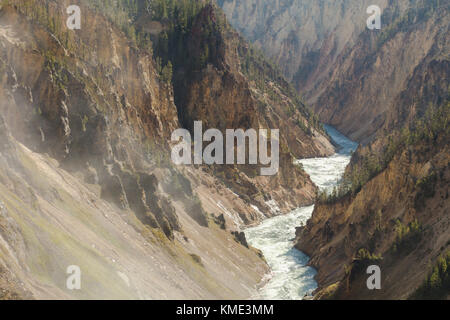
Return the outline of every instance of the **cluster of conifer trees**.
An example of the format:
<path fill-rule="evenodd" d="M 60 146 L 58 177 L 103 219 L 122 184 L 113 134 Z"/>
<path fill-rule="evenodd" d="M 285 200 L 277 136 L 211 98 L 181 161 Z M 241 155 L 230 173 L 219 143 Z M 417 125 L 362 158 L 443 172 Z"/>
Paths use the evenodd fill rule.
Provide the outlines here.
<path fill-rule="evenodd" d="M 358 163 L 353 165 L 350 170 L 345 175 L 341 184 L 333 190 L 331 194 L 323 192 L 318 195 L 319 202 L 326 203 L 333 203 L 346 196 L 351 195 L 356 195 L 365 184 L 384 170 L 385 170 L 396 154 L 407 147 L 420 144 L 427 144 L 431 146 L 435 144 L 438 137 L 445 137 L 450 138 L 450 102 L 448 100 L 439 107 L 429 106 L 424 116 L 416 120 L 410 124 L 405 125 L 402 130 L 397 130 L 388 136 L 386 145 L 384 147 L 382 152 L 378 153 L 371 151 L 364 155 L 363 159 Z M 434 180 L 428 180 L 418 184 L 418 186 L 425 191 L 431 187 L 423 184 L 425 183 L 433 183 Z"/>

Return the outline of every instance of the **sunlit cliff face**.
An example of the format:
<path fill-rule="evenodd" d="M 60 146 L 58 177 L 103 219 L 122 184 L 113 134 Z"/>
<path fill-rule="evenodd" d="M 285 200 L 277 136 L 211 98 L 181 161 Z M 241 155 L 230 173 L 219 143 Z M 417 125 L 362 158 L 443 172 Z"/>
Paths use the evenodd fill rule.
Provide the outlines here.
<path fill-rule="evenodd" d="M 441 1 L 311 1 L 228 0 L 216 2 L 188 0 L 0 0 L 0 299 L 313 299 L 393 299 L 446 297 L 446 273 L 442 271 L 450 243 L 448 186 L 449 176 L 449 7 Z"/>
<path fill-rule="evenodd" d="M 168 26 L 154 19 L 150 27 L 150 36 L 139 26 L 152 18 L 145 15 L 135 21 L 125 18 L 127 7 L 91 9 L 100 2 L 36 1 L 29 0 L 4 3 L 0 11 L 0 94 L 1 129 L 0 172 L 1 237 L 0 284 L 8 298 L 143 298 L 248 298 L 255 294 L 254 289 L 268 269 L 257 250 L 248 247 L 241 227 L 313 202 L 315 188 L 308 176 L 292 163 L 295 156 L 315 156 L 331 154 L 334 148 L 306 108 L 262 56 L 251 56 L 248 44 L 228 26 L 219 28 L 213 7 L 198 8 L 192 12 L 196 28 L 187 33 L 188 44 L 201 39 L 199 47 L 181 45 L 180 51 L 194 57 L 206 41 L 223 50 L 207 65 L 195 65 L 196 77 L 182 74 L 186 62 L 173 59 L 172 70 L 155 41 Z M 258 164 L 254 169 L 247 164 L 177 167 L 170 160 L 170 138 L 173 131 L 184 127 L 188 119 L 204 120 L 205 130 L 216 127 L 225 135 L 227 129 L 261 132 L 273 124 L 272 139 L 279 127 L 283 128 L 276 140 L 280 144 L 278 161 L 275 144 L 258 144 Z M 241 70 L 240 61 L 247 52 L 246 60 L 264 81 L 255 84 L 246 70 Z M 254 175 L 255 169 L 272 165 L 271 176 Z M 263 86 L 275 91 L 269 97 L 262 93 Z M 268 204 L 277 203 L 279 211 L 273 212 Z M 161 26 L 156 32 L 151 26 Z M 267 158 L 262 152 L 265 145 Z"/>

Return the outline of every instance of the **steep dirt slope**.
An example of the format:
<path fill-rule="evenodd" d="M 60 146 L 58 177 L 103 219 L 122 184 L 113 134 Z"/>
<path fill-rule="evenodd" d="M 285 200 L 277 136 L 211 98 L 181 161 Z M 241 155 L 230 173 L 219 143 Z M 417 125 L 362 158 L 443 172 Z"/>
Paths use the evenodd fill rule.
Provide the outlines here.
<path fill-rule="evenodd" d="M 60 168 L 57 161 L 45 155 L 34 153 L 11 137 L 3 121 L 0 126 L 0 268 L 1 298 L 75 299 L 163 299 L 246 298 L 254 294 L 255 286 L 268 267 L 257 255 L 234 240 L 232 235 L 213 224 L 210 228 L 202 227 L 188 215 L 182 205 L 175 203 L 177 215 L 183 228 L 182 233 L 175 232 L 176 242 L 169 242 L 161 231 L 151 230 L 139 221 L 130 210 L 124 210 L 102 199 L 99 185 L 87 184 L 81 179 Z M 81 268 L 81 290 L 70 291 L 66 287 L 66 268 L 74 264 Z"/>
<path fill-rule="evenodd" d="M 434 61 L 425 69 L 418 69 L 409 84 L 410 91 L 400 96 L 396 110 L 392 110 L 389 125 L 385 129 L 386 135 L 381 135 L 372 143 L 365 147 L 360 146 L 353 156 L 341 186 L 333 196 L 321 196 L 307 227 L 299 228 L 297 234 L 297 247 L 311 255 L 311 264 L 317 267 L 319 287 L 316 298 L 391 299 L 405 299 L 411 297 L 423 283 L 431 289 L 427 292 L 449 290 L 446 284 L 429 283 L 425 281 L 440 257 L 446 256 L 450 246 L 450 205 L 448 196 L 450 155 L 449 138 L 450 105 L 448 88 L 449 61 Z M 372 264 L 381 266 L 383 274 L 382 290 L 373 291 L 367 290 L 365 269 Z M 422 298 L 430 297 L 428 292 Z M 444 270 L 442 279 L 446 278 Z"/>
<path fill-rule="evenodd" d="M 2 298 L 249 298 L 268 267 L 257 253 L 240 243 L 246 243 L 230 232 L 238 229 L 242 222 L 224 224 L 224 230 L 204 211 L 197 197 L 197 188 L 203 185 L 200 178 L 191 182 L 169 166 L 161 165 L 163 155 L 170 153 L 167 142 L 173 129 L 180 127 L 170 87 L 159 80 L 151 56 L 132 47 L 123 34 L 101 16 L 82 7 L 84 22 L 89 32 L 72 33 L 56 28 L 64 23 L 63 7 L 50 2 L 46 19 L 42 7 L 21 2 L 22 7 L 3 6 L 0 14 L 2 149 L 0 193 L 1 209 L 1 270 Z M 224 203 L 223 209 L 239 207 L 241 215 L 261 217 L 221 183 L 212 177 L 204 177 L 192 167 L 190 176 L 207 179 L 223 192 L 209 197 L 216 206 L 208 211 L 219 216 L 225 212 L 216 203 Z M 82 291 L 68 291 L 65 286 L 66 269 L 70 265 L 79 265 L 82 271 Z M 32 22 L 19 14 L 16 9 L 35 13 Z M 54 32 L 43 27 L 48 19 L 53 19 Z M 234 210 L 231 218 L 237 219 L 238 215 Z"/>
<path fill-rule="evenodd" d="M 248 247 L 240 227 L 274 215 L 284 213 L 298 205 L 312 203 L 316 189 L 306 174 L 293 164 L 293 157 L 326 155 L 333 152 L 333 148 L 314 117 L 294 94 L 285 80 L 275 72 L 261 56 L 247 58 L 253 72 L 244 69 L 242 62 L 249 47 L 229 26 L 220 31 L 214 19 L 218 8 L 202 4 L 192 18 L 198 28 L 190 30 L 186 39 L 194 40 L 205 35 L 204 23 L 220 32 L 205 42 L 214 41 L 224 53 L 211 55 L 212 61 L 195 71 L 197 75 L 181 86 L 181 65 L 174 62 L 173 80 L 161 66 L 161 59 L 168 59 L 157 51 L 159 33 L 151 32 L 157 38 L 150 41 L 146 32 L 138 31 L 142 22 L 160 23 L 147 16 L 127 15 L 136 8 L 128 3 L 113 10 L 101 6 L 102 1 L 75 1 L 82 10 L 82 30 L 69 31 L 66 27 L 66 8 L 72 1 L 3 1 L 0 8 L 0 99 L 1 127 L 0 232 L 1 236 L 0 273 L 1 298 L 249 298 L 268 269 L 259 252 Z M 195 110 L 214 110 L 218 114 L 235 117 L 226 126 L 281 128 L 281 173 L 272 177 L 257 177 L 252 167 L 233 167 L 222 169 L 198 166 L 174 167 L 170 160 L 170 135 L 175 129 L 186 125 L 184 114 L 222 129 L 218 118 Z M 84 291 L 69 291 L 65 289 L 66 267 L 73 264 L 82 267 Z M 197 53 L 186 42 L 183 52 Z M 253 77 L 255 69 L 260 70 L 259 84 Z M 277 201 L 280 209 L 276 211 L 272 201 Z M 209 86 L 209 79 L 218 86 Z"/>

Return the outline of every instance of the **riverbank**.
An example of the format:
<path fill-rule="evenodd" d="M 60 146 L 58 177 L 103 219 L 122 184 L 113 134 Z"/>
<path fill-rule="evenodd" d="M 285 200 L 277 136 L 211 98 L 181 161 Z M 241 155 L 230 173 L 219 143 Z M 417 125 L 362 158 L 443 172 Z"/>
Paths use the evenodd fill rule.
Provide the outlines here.
<path fill-rule="evenodd" d="M 318 287 L 315 280 L 316 270 L 308 265 L 309 257 L 292 246 L 296 227 L 306 223 L 311 216 L 314 206 L 309 206 L 296 209 L 286 215 L 279 216 L 265 220 L 259 225 L 245 230 L 247 240 L 250 245 L 262 251 L 271 270 L 270 279 L 260 290 L 258 299 L 266 299 L 299 300 L 310 294 Z M 302 165 L 313 181 L 321 190 L 330 190 L 338 184 L 351 157 L 351 153 L 356 149 L 357 144 L 348 139 L 332 127 L 326 126 L 326 130 L 330 136 L 340 147 L 337 153 L 329 157 L 297 160 L 297 163 Z"/>

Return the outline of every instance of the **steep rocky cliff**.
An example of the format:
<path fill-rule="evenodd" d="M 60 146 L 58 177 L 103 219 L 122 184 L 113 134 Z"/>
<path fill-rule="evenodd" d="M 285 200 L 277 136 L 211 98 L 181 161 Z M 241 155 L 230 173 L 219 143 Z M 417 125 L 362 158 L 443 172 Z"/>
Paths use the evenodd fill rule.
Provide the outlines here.
<path fill-rule="evenodd" d="M 448 51 L 445 40 L 448 36 L 448 4 L 441 1 L 346 1 L 263 1 L 218 1 L 230 19 L 231 23 L 265 51 L 274 61 L 280 65 L 285 74 L 313 107 L 323 122 L 334 126 L 354 140 L 366 143 L 372 140 L 383 125 L 389 111 L 397 96 L 406 89 L 409 80 L 420 65 L 429 63 L 431 56 L 440 57 L 445 56 Z M 382 23 L 381 30 L 367 30 L 366 21 L 369 16 L 366 12 L 368 5 L 378 5 L 382 11 L 381 19 Z"/>
<path fill-rule="evenodd" d="M 376 135 L 386 124 L 393 111 L 400 102 L 399 95 L 407 95 L 414 96 L 419 86 L 412 86 L 410 80 L 419 72 L 424 72 L 434 64 L 443 61 L 448 61 L 449 43 L 449 6 L 436 1 L 428 1 L 423 4 L 418 4 L 401 13 L 396 4 L 389 5 L 383 13 L 384 27 L 378 32 L 367 30 L 361 33 L 354 46 L 343 51 L 336 62 L 334 70 L 326 81 L 322 82 L 316 92 L 318 98 L 314 105 L 322 120 L 337 127 L 344 133 L 356 140 L 366 143 L 374 139 Z M 447 88 L 434 78 L 427 79 L 423 78 L 424 82 L 433 81 L 446 92 Z M 444 67 L 439 76 L 443 76 L 444 84 L 448 79 L 448 69 Z M 429 96 L 420 98 L 419 104 L 429 98 L 434 99 Z M 397 125 L 401 125 L 402 119 L 396 119 Z M 440 94 L 434 94 L 436 99 Z M 414 114 L 415 110 L 409 110 Z"/>
<path fill-rule="evenodd" d="M 450 207 L 448 189 L 450 175 L 449 139 L 450 104 L 448 103 L 434 115 L 434 119 L 420 129 L 407 133 L 396 148 L 387 166 L 362 186 L 360 191 L 346 194 L 337 199 L 331 198 L 319 202 L 306 226 L 297 230 L 297 247 L 311 256 L 310 263 L 318 269 L 317 279 L 320 285 L 315 298 L 352 299 L 406 299 L 411 297 L 425 280 L 440 257 L 446 255 L 450 248 L 450 224 L 448 211 Z M 366 283 L 368 276 L 365 271 L 369 265 L 377 265 L 381 267 L 382 285 L 381 290 L 368 290 Z M 442 284 L 445 293 L 437 298 L 448 298 L 448 284 Z M 365 174 L 359 169 L 358 174 Z"/>
<path fill-rule="evenodd" d="M 173 16 L 160 17 L 142 1 L 120 2 L 113 8 L 103 1 L 2 1 L 0 12 L 0 260 L 0 298 L 249 298 L 268 268 L 258 251 L 248 246 L 239 228 L 314 200 L 315 188 L 307 175 L 293 164 L 294 157 L 328 155 L 334 150 L 314 116 L 301 102 L 285 80 L 259 55 L 247 55 L 252 49 L 224 21 L 217 9 L 200 1 L 179 2 L 191 5 L 190 26 L 184 31 L 169 29 L 178 24 Z M 170 135 L 176 128 L 189 127 L 193 120 L 203 120 L 206 127 L 229 128 L 279 128 L 281 148 L 280 173 L 272 177 L 259 177 L 247 166 L 220 168 L 201 166 L 174 167 L 170 160 Z M 172 57 L 179 53 L 194 56 L 199 52 L 196 43 L 218 48 L 191 70 L 182 70 L 187 66 Z M 81 266 L 84 290 L 70 291 L 65 287 L 66 269 L 70 265 Z M 66 8 L 72 4 L 80 5 L 82 15 L 82 30 L 66 29 Z M 164 39 L 174 39 L 178 34 L 183 40 L 178 48 L 163 52 Z M 277 211 L 267 204 L 271 200 L 278 201 L 281 210 Z M 169 59 L 173 60 L 173 75 L 169 67 Z"/>
<path fill-rule="evenodd" d="M 353 156 L 341 186 L 334 197 L 323 197 L 322 202 L 317 206 L 307 227 L 298 230 L 298 247 L 312 254 L 311 263 L 319 268 L 318 278 L 320 286 L 317 298 L 358 298 L 365 299 L 386 298 L 393 299 L 414 297 L 417 289 L 424 283 L 425 287 L 440 287 L 441 294 L 433 297 L 446 298 L 448 294 L 448 284 L 432 285 L 426 279 L 441 256 L 446 256 L 450 243 L 448 189 L 449 138 L 448 134 L 449 108 L 449 79 L 450 63 L 448 57 L 449 47 L 448 28 L 448 10 L 427 8 L 422 11 L 409 12 L 394 26 L 376 39 L 377 43 L 390 42 L 383 54 L 391 57 L 387 61 L 395 61 L 394 56 L 404 56 L 403 61 L 411 59 L 419 63 L 392 64 L 390 70 L 396 69 L 395 78 L 406 77 L 400 93 L 388 95 L 379 94 L 380 99 L 386 99 L 386 108 L 379 117 L 378 123 L 372 122 L 373 141 L 366 146 L 360 146 Z M 365 269 L 370 264 L 380 265 L 383 273 L 383 288 L 379 291 L 367 291 Z M 354 83 L 355 73 L 351 73 L 346 84 L 340 83 L 328 90 L 347 100 L 342 103 L 344 110 L 357 95 L 341 96 L 337 88 L 343 87 L 344 93 L 347 84 Z M 361 75 L 366 81 L 370 81 L 362 72 L 375 60 L 374 56 L 362 63 L 357 62 L 360 56 L 348 60 L 351 64 L 360 65 Z M 415 41 L 422 42 L 421 51 L 416 50 L 410 56 L 403 50 Z M 342 111 L 335 111 L 335 117 L 346 118 Z M 387 86 L 373 84 L 373 88 L 385 90 Z M 331 106 L 339 104 L 330 93 Z M 377 58 L 379 62 L 377 69 L 384 68 L 381 58 Z M 394 39 L 402 43 L 396 50 Z M 378 77 L 378 72 L 373 71 L 372 76 Z M 410 65 L 416 66 L 408 72 Z M 368 132 L 364 125 L 361 130 Z M 353 87 L 352 92 L 359 92 Z M 400 88 L 388 89 L 396 91 Z"/>
<path fill-rule="evenodd" d="M 244 35 L 267 53 L 276 63 L 280 65 L 289 80 L 294 80 L 303 94 L 308 95 L 311 88 L 305 87 L 314 73 L 322 73 L 326 76 L 331 69 L 334 61 L 346 46 L 353 44 L 360 32 L 364 29 L 367 16 L 365 12 L 367 7 L 375 3 L 368 1 L 308 1 L 286 0 L 273 1 L 259 0 L 219 0 L 217 1 L 229 18 L 231 24 L 242 31 Z M 383 8 L 387 5 L 387 1 L 377 1 L 377 5 Z"/>
<path fill-rule="evenodd" d="M 331 195 L 322 194 L 308 225 L 298 230 L 297 247 L 311 256 L 311 264 L 318 269 L 319 288 L 316 298 L 391 298 L 409 298 L 423 282 L 422 291 L 430 290 L 431 276 L 446 272 L 435 266 L 440 256 L 445 258 L 449 244 L 448 162 L 449 158 L 448 141 L 449 49 L 449 7 L 445 1 L 379 1 L 375 2 L 353 1 L 225 1 L 217 1 L 227 14 L 232 24 L 280 65 L 284 73 L 314 108 L 321 120 L 334 126 L 351 138 L 363 143 L 354 154 L 341 186 Z M 383 288 L 380 292 L 367 290 L 365 268 L 371 264 L 381 265 L 383 277 Z M 382 30 L 367 30 L 366 25 L 366 8 L 374 3 L 382 9 Z"/>
<path fill-rule="evenodd" d="M 382 131 L 373 142 L 366 146 L 360 146 L 353 156 L 340 187 L 330 196 L 321 196 L 311 219 L 306 227 L 298 229 L 297 247 L 311 255 L 311 264 L 318 268 L 319 289 L 316 298 L 401 299 L 417 297 L 419 287 L 427 288 L 419 292 L 428 292 L 420 298 L 447 298 L 449 289 L 447 279 L 440 284 L 427 280 L 439 258 L 446 257 L 450 244 L 448 187 L 449 183 L 449 124 L 450 118 L 449 87 L 449 60 L 439 59 L 417 68 L 408 83 L 408 89 L 399 95 L 394 106 L 388 111 L 388 116 Z M 365 283 L 367 276 L 364 272 L 368 266 L 373 264 L 381 266 L 383 283 L 382 291 L 368 291 Z M 446 278 L 444 270 L 442 279 Z"/>
<path fill-rule="evenodd" d="M 180 120 L 183 126 L 192 131 L 194 121 L 202 119 L 204 129 L 216 128 L 224 132 L 228 128 L 267 128 L 280 129 L 281 162 L 280 174 L 272 177 L 260 177 L 250 167 L 216 166 L 213 170 L 240 195 L 251 200 L 252 204 L 263 208 L 268 194 L 272 200 L 277 201 L 282 209 L 291 209 L 307 203 L 313 198 L 314 188 L 307 175 L 292 164 L 295 158 L 332 154 L 333 148 L 324 135 L 323 130 L 315 117 L 296 95 L 294 91 L 277 70 L 239 36 L 227 23 L 224 15 L 213 6 L 209 5 L 201 9 L 198 15 L 185 26 L 175 18 L 175 23 L 166 33 L 160 34 L 155 52 L 162 57 L 162 64 L 171 63 L 173 67 L 174 94 Z M 181 34 L 176 30 L 181 28 L 188 29 Z M 165 54 L 167 46 L 169 54 Z M 246 175 L 239 174 L 242 170 Z"/>
<path fill-rule="evenodd" d="M 344 177 L 343 183 L 335 198 L 326 197 L 316 206 L 311 220 L 306 227 L 298 231 L 297 247 L 311 255 L 311 264 L 317 267 L 319 272 L 317 277 L 320 289 L 317 293 L 317 298 L 360 299 L 404 299 L 414 297 L 420 285 L 431 289 L 420 298 L 448 298 L 448 284 L 436 284 L 426 280 L 440 257 L 446 256 L 450 245 L 448 186 L 449 151 L 448 147 L 449 97 L 448 87 L 449 60 L 433 60 L 426 68 L 420 67 L 415 70 L 413 78 L 409 81 L 407 90 L 396 99 L 396 106 L 389 110 L 386 123 L 374 141 L 367 146 L 361 146 L 355 153 Z M 380 265 L 382 272 L 382 290 L 370 291 L 365 285 L 368 275 L 364 272 L 369 265 Z M 441 292 L 433 296 L 432 291 Z"/>

